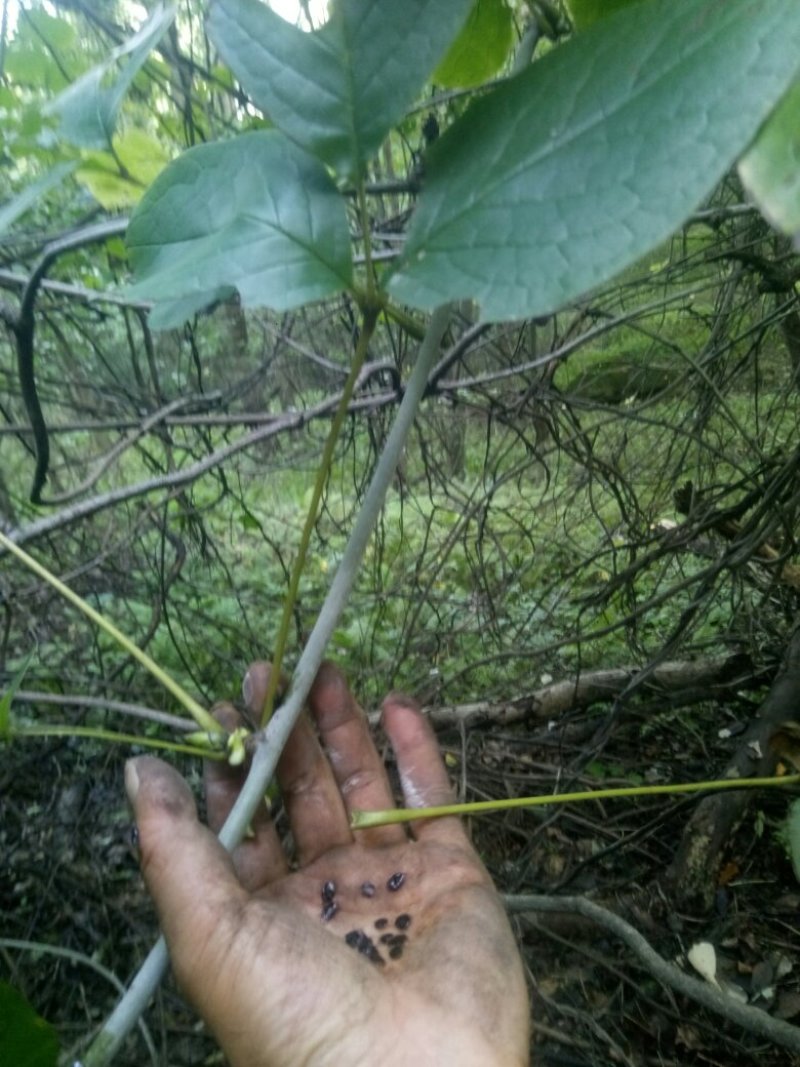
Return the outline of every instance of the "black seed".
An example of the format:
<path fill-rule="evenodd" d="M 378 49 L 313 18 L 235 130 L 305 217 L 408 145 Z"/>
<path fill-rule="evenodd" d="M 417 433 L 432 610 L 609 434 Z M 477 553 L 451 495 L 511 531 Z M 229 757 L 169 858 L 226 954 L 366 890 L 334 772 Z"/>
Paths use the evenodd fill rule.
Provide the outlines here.
<path fill-rule="evenodd" d="M 139 842 L 139 833 L 138 828 L 135 824 L 131 826 L 129 834 L 130 842 L 134 849 L 138 848 Z"/>
<path fill-rule="evenodd" d="M 366 934 L 362 934 L 362 938 L 357 947 L 360 953 L 368 956 L 377 951 L 373 942 Z"/>
<path fill-rule="evenodd" d="M 336 892 L 336 885 L 334 881 L 328 880 L 323 885 L 321 891 L 321 895 L 324 902 L 331 902 Z"/>
<path fill-rule="evenodd" d="M 366 953 L 370 961 L 377 964 L 384 965 L 384 961 L 380 953 L 374 945 L 371 945 L 369 951 Z"/>
<path fill-rule="evenodd" d="M 399 890 L 405 881 L 405 874 L 402 872 L 396 872 L 387 880 L 387 889 L 392 892 Z"/>
<path fill-rule="evenodd" d="M 351 947 L 356 948 L 359 944 L 363 935 L 364 937 L 363 931 L 355 930 L 350 930 L 345 936 L 346 943 Z"/>
<path fill-rule="evenodd" d="M 338 904 L 333 900 L 329 900 L 324 903 L 322 908 L 321 915 L 322 921 L 326 922 L 330 921 L 339 910 Z"/>
<path fill-rule="evenodd" d="M 395 927 L 400 930 L 408 929 L 411 924 L 412 920 L 410 915 L 406 913 L 403 913 L 396 918 L 395 923 Z"/>
<path fill-rule="evenodd" d="M 389 921 L 388 918 L 382 917 L 375 920 L 374 926 L 378 929 L 385 929 L 388 925 Z"/>
<path fill-rule="evenodd" d="M 403 952 L 403 944 L 398 944 L 390 947 L 389 951 L 389 955 L 391 959 L 398 959 L 402 956 Z"/>
<path fill-rule="evenodd" d="M 396 934 L 388 932 L 381 935 L 379 939 L 380 943 L 390 945 L 403 945 L 408 939 L 407 935 L 403 934 Z"/>
<path fill-rule="evenodd" d="M 372 882 L 367 881 L 361 884 L 360 889 L 361 893 L 364 897 L 371 898 L 374 896 L 376 887 Z"/>

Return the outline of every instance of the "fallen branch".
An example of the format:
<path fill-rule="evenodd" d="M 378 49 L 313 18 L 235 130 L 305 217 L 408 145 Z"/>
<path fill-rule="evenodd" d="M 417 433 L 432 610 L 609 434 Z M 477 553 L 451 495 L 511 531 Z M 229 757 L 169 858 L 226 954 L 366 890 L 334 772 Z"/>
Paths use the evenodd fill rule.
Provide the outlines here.
<path fill-rule="evenodd" d="M 625 666 L 617 668 L 584 672 L 573 678 L 552 683 L 523 696 L 506 701 L 483 701 L 458 705 L 425 708 L 425 713 L 436 730 L 456 726 L 473 727 L 484 724 L 503 725 L 533 720 L 545 721 L 554 720 L 568 712 L 585 708 L 596 703 L 611 701 L 631 683 L 644 668 L 636 666 Z M 745 687 L 755 674 L 750 659 L 742 654 L 702 661 L 667 661 L 653 668 L 644 687 L 648 691 L 674 691 L 702 689 L 707 700 L 729 694 L 730 690 Z M 377 723 L 380 712 L 370 714 L 370 722 Z"/>
<path fill-rule="evenodd" d="M 508 895 L 504 899 L 507 910 L 515 914 L 529 911 L 544 912 L 571 912 L 593 921 L 612 933 L 633 953 L 656 980 L 751 1033 L 755 1034 L 800 1055 L 800 1028 L 770 1016 L 762 1010 L 743 1004 L 710 985 L 685 973 L 675 965 L 663 959 L 634 927 L 612 912 L 582 897 L 557 897 L 542 895 Z"/>

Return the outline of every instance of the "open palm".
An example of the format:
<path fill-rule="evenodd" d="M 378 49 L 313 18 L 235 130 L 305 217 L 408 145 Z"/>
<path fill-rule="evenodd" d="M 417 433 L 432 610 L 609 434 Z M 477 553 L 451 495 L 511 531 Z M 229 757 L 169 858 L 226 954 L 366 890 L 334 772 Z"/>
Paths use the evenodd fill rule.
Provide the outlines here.
<path fill-rule="evenodd" d="M 501 902 L 458 820 L 449 818 L 417 823 L 414 838 L 401 825 L 351 832 L 349 811 L 393 806 L 390 786 L 364 718 L 338 670 L 324 666 L 309 697 L 317 730 L 307 718 L 297 725 L 277 771 L 294 839 L 296 863 L 293 871 L 266 811 L 254 821 L 254 834 L 229 858 L 211 833 L 198 822 L 189 789 L 167 765 L 146 757 L 136 760 L 131 775 L 145 878 L 154 897 L 180 985 L 211 1027 L 234 1067 L 307 1065 L 408 1064 L 510 1065 L 527 1063 L 527 1001 L 519 956 Z M 396 755 L 406 804 L 416 806 L 439 804 L 451 799 L 447 778 L 433 734 L 412 701 L 395 694 L 384 703 L 384 724 Z M 241 786 L 241 772 L 215 763 L 207 771 L 208 814 L 212 829 L 222 824 Z M 266 690 L 267 667 L 257 663 L 250 670 L 245 688 L 251 712 L 258 713 Z M 227 727 L 235 725 L 235 710 L 222 705 L 216 712 Z"/>

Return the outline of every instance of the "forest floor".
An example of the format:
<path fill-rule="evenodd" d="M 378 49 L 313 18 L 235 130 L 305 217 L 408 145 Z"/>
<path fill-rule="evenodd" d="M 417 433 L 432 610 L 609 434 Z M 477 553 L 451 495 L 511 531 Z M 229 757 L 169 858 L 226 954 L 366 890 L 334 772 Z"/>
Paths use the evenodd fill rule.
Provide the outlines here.
<path fill-rule="evenodd" d="M 672 903 L 665 878 L 695 798 L 654 798 L 521 810 L 472 820 L 473 839 L 502 893 L 584 895 L 623 916 L 639 930 L 662 957 L 691 973 L 685 954 L 698 942 L 710 942 L 716 950 L 718 976 L 745 1001 L 776 1017 L 800 1024 L 800 889 L 778 832 L 787 811 L 785 793 L 758 794 L 725 857 L 711 915 L 682 915 Z M 156 925 L 130 843 L 131 819 L 124 800 L 121 752 L 65 740 L 18 744 L 0 753 L 0 906 L 2 936 L 72 949 L 74 959 L 57 958 L 42 950 L 0 947 L 0 977 L 14 984 L 58 1031 L 64 1048 L 78 1051 L 81 1038 L 105 1017 L 117 998 L 110 980 L 90 965 L 101 965 L 128 983 L 156 936 Z M 661 985 L 613 935 L 574 916 L 529 913 L 513 916 L 530 982 L 535 1033 L 530 1060 L 539 1067 L 678 1067 L 783 1067 L 792 1060 L 785 1050 L 722 1019 Z M 733 705 L 701 704 L 680 708 L 641 703 L 625 712 L 604 749 L 573 782 L 561 773 L 608 713 L 595 707 L 556 725 L 526 724 L 439 733 L 457 789 L 467 800 L 531 794 L 614 785 L 708 779 L 725 766 L 736 737 L 719 737 L 722 726 L 732 734 L 752 716 L 759 697 L 742 695 Z M 139 1067 L 151 1063 L 176 1067 L 223 1063 L 221 1055 L 168 979 L 145 1017 L 156 1059 L 137 1031 L 115 1063 Z M 191 766 L 189 776 L 198 786 L 199 770 Z"/>

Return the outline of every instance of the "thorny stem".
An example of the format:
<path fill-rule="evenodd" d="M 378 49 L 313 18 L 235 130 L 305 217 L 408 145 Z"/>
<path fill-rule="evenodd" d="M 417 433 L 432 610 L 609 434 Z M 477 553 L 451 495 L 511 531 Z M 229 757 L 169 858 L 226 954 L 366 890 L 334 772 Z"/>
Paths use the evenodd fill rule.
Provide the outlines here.
<path fill-rule="evenodd" d="M 350 825 L 352 829 L 362 829 L 423 819 L 454 815 L 458 816 L 520 808 L 526 808 L 595 800 L 663 795 L 796 785 L 800 784 L 800 774 L 777 777 L 729 779 L 689 783 L 683 783 L 635 787 L 626 787 L 558 794 L 552 794 L 463 803 L 423 808 L 366 811 L 354 810 L 351 814 Z"/>
<path fill-rule="evenodd" d="M 279 685 L 283 660 L 295 605 L 321 497 L 329 477 L 335 449 L 357 380 L 367 355 L 368 347 L 376 325 L 378 312 L 370 308 L 364 311 L 361 330 L 350 371 L 342 392 L 338 407 L 329 430 L 313 488 L 311 501 L 307 513 L 291 575 L 277 636 L 268 682 L 264 708 L 260 724 L 262 729 L 270 719 Z"/>
<path fill-rule="evenodd" d="M 358 573 L 365 549 L 376 523 L 386 494 L 412 425 L 449 318 L 449 307 L 440 307 L 433 313 L 393 426 L 377 464 L 338 569 L 296 669 L 287 697 L 263 731 L 256 735 L 256 746 L 249 773 L 238 799 L 218 837 L 226 849 L 232 850 L 241 840 L 273 774 L 280 754 L 299 715 L 324 655 L 325 648 L 343 610 Z M 154 993 L 168 962 L 165 941 L 159 938 L 126 993 L 93 1041 L 82 1062 L 84 1067 L 106 1067 Z"/>
<path fill-rule="evenodd" d="M 111 637 L 114 641 L 134 658 L 169 692 L 181 703 L 201 728 L 215 735 L 222 735 L 219 723 L 167 673 L 113 624 L 43 566 L 0 531 L 0 545 L 19 559 L 30 570 L 39 576 Z"/>

